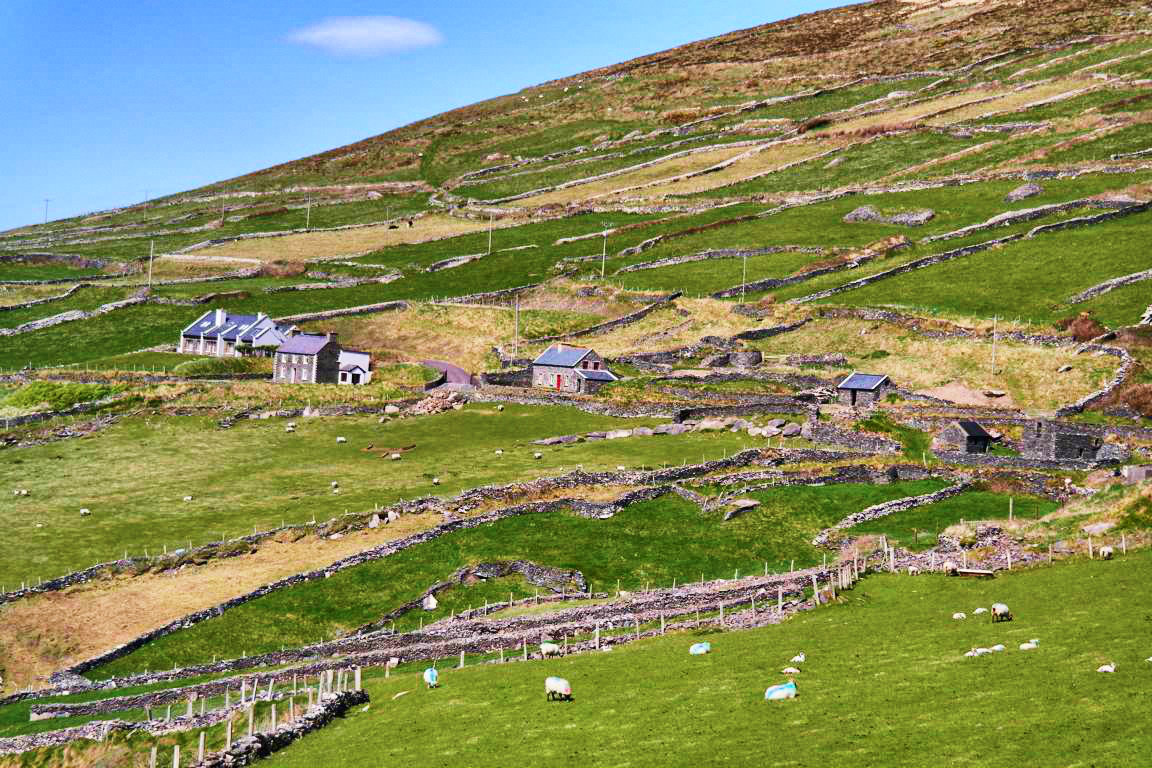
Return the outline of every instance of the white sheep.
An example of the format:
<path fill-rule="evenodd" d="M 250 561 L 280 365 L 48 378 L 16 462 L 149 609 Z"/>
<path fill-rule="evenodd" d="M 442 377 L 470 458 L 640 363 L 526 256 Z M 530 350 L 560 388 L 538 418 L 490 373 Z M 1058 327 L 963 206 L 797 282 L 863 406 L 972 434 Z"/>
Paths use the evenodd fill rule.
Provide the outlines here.
<path fill-rule="evenodd" d="M 432 481 L 432 484 L 437 486 L 441 483 L 439 477 L 433 477 L 431 483 Z"/>
<path fill-rule="evenodd" d="M 335 441 L 339 444 L 342 444 L 347 442 L 346 438 L 342 436 L 338 436 Z"/>
<path fill-rule="evenodd" d="M 919 574 L 920 570 L 917 566 L 913 565 L 909 565 L 907 569 L 907 575 L 914 576 Z"/>
<path fill-rule="evenodd" d="M 804 652 L 800 652 L 789 660 L 793 663 L 802 663 L 806 661 L 806 655 Z"/>
<path fill-rule="evenodd" d="M 187 495 L 183 497 L 183 501 L 186 502 L 192 502 L 193 500 L 193 496 L 189 495 Z"/>
<path fill-rule="evenodd" d="M 952 614 L 952 620 L 963 620 L 967 618 L 966 614 L 962 612 L 957 612 Z"/>
<path fill-rule="evenodd" d="M 542 459 L 543 455 L 541 452 L 534 452 L 533 457 L 537 460 Z"/>
<path fill-rule="evenodd" d="M 506 407 L 502 404 L 498 405 L 497 406 L 497 411 L 502 412 L 505 408 Z"/>
<path fill-rule="evenodd" d="M 1039 639 L 1032 639 L 1027 642 L 1019 645 L 1019 650 L 1024 651 L 1033 650 L 1038 647 Z"/>
<path fill-rule="evenodd" d="M 1003 652 L 1007 648 L 1002 644 L 997 644 L 992 646 L 990 650 L 994 652 Z"/>
<path fill-rule="evenodd" d="M 945 560 L 942 565 L 942 570 L 949 575 L 956 575 L 958 571 L 958 565 L 953 561 L 949 560 Z"/>
<path fill-rule="evenodd" d="M 558 644 L 550 642 L 542 642 L 540 645 L 540 650 L 542 658 L 547 658 L 561 655 L 561 646 Z"/>
<path fill-rule="evenodd" d="M 435 668 L 429 667 L 424 670 L 423 675 L 423 680 L 427 689 L 430 689 L 439 687 L 438 672 Z"/>
<path fill-rule="evenodd" d="M 1114 551 L 1113 546 L 1107 545 L 1100 548 L 1099 553 L 1101 559 L 1108 560 L 1112 559 L 1114 555 Z"/>
<path fill-rule="evenodd" d="M 626 471 L 626 466 L 622 465 L 617 465 L 616 470 L 619 471 Z"/>
<path fill-rule="evenodd" d="M 990 648 L 982 647 L 975 647 L 965 654 L 965 656 L 972 657 L 977 657 L 990 654 L 993 652 Z"/>
<path fill-rule="evenodd" d="M 798 694 L 797 686 L 793 680 L 786 683 L 772 686 L 765 691 L 765 699 L 770 701 L 779 700 L 794 699 Z"/>
<path fill-rule="evenodd" d="M 290 425 L 285 427 L 285 432 L 288 433 L 294 433 L 295 431 L 295 427 Z"/>
<path fill-rule="evenodd" d="M 977 615 L 987 613 L 989 609 L 982 607 L 978 607 L 972 611 L 973 615 Z"/>
<path fill-rule="evenodd" d="M 338 488 L 339 486 L 339 482 L 334 480 L 330 484 L 332 488 Z"/>
<path fill-rule="evenodd" d="M 1116 668 L 1115 662 L 1110 662 L 1099 667 L 1095 670 L 1099 673 L 1114 673 Z"/>
<path fill-rule="evenodd" d="M 503 450 L 501 449 L 496 449 L 495 451 L 495 455 L 498 456 L 502 456 L 503 454 Z"/>
<path fill-rule="evenodd" d="M 552 676 L 548 676 L 545 681 L 546 699 L 550 701 L 558 700 L 565 701 L 572 701 L 572 694 L 570 682 L 563 678 Z"/>
<path fill-rule="evenodd" d="M 79 514 L 83 517 L 85 517 L 91 515 L 91 513 L 90 509 L 86 508 L 82 508 L 79 510 Z"/>
<path fill-rule="evenodd" d="M 785 668 L 781 670 L 781 674 L 790 675 L 795 675 L 800 674 L 800 669 L 791 666 Z"/>
<path fill-rule="evenodd" d="M 394 452 L 390 454 L 389 458 L 393 461 L 397 461 L 401 459 L 401 454 L 397 452 Z"/>
<path fill-rule="evenodd" d="M 992 622 L 1012 621 L 1013 617 L 1011 612 L 1006 604 L 1000 603 L 994 603 L 991 607 Z"/>

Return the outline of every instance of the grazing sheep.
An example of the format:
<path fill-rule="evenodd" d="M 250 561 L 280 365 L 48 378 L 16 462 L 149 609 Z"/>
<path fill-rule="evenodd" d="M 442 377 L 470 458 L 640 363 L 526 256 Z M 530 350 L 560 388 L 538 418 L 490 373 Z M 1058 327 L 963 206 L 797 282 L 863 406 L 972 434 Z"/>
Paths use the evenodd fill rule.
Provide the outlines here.
<path fill-rule="evenodd" d="M 498 456 L 502 456 L 503 454 L 503 450 L 501 449 L 496 449 L 495 451 L 495 455 Z"/>
<path fill-rule="evenodd" d="M 1116 668 L 1115 662 L 1110 662 L 1099 667 L 1095 670 L 1099 673 L 1114 673 Z"/>
<path fill-rule="evenodd" d="M 699 642 L 690 646 L 689 653 L 691 655 L 703 655 L 709 653 L 711 649 L 711 646 L 709 642 Z"/>
<path fill-rule="evenodd" d="M 952 614 L 952 620 L 963 620 L 967 618 L 966 614 L 962 612 L 957 612 Z"/>
<path fill-rule="evenodd" d="M 537 460 L 542 459 L 543 454 L 540 452 L 534 452 L 533 457 Z"/>
<path fill-rule="evenodd" d="M 991 649 L 983 647 L 975 647 L 964 654 L 967 657 L 977 657 L 990 654 L 993 652 Z"/>
<path fill-rule="evenodd" d="M 440 479 L 437 477 L 433 477 L 432 480 L 432 484 L 438 486 L 440 483 Z"/>
<path fill-rule="evenodd" d="M 806 661 L 806 655 L 804 652 L 800 652 L 789 660 L 793 663 L 802 663 Z"/>
<path fill-rule="evenodd" d="M 617 465 L 616 470 L 619 471 L 626 471 L 626 466 L 622 465 Z"/>
<path fill-rule="evenodd" d="M 800 674 L 800 669 L 791 666 L 785 668 L 781 670 L 781 674 L 790 675 L 795 675 Z"/>
<path fill-rule="evenodd" d="M 794 699 L 798 694 L 797 686 L 793 680 L 783 684 L 771 686 L 765 691 L 765 699 L 770 701 Z"/>
<path fill-rule="evenodd" d="M 977 615 L 987 613 L 989 609 L 982 607 L 978 607 L 972 611 L 973 615 Z"/>
<path fill-rule="evenodd" d="M 423 680 L 427 689 L 437 688 L 439 687 L 438 676 L 438 671 L 434 668 L 425 668 L 423 675 Z"/>
<path fill-rule="evenodd" d="M 919 574 L 920 570 L 917 566 L 911 565 L 907 567 L 907 575 L 914 576 Z"/>
<path fill-rule="evenodd" d="M 79 510 L 79 514 L 83 517 L 85 517 L 91 515 L 91 511 L 87 508 L 82 508 Z"/>
<path fill-rule="evenodd" d="M 497 406 L 497 411 L 502 412 L 505 408 L 506 407 L 502 404 L 501 404 Z"/>
<path fill-rule="evenodd" d="M 1114 555 L 1114 551 L 1113 546 L 1107 545 L 1100 548 L 1099 553 L 1101 559 L 1108 560 L 1112 559 Z"/>
<path fill-rule="evenodd" d="M 1038 639 L 1032 639 L 1027 642 L 1019 645 L 1019 650 L 1024 651 L 1033 650 L 1037 648 L 1039 643 Z"/>
<path fill-rule="evenodd" d="M 397 452 L 394 452 L 389 455 L 390 460 L 397 461 L 401 459 L 401 454 Z"/>
<path fill-rule="evenodd" d="M 545 681 L 546 699 L 550 701 L 560 700 L 561 701 L 573 701 L 570 682 L 563 678 L 552 676 L 548 676 Z"/>
<path fill-rule="evenodd" d="M 285 432 L 288 433 L 294 433 L 295 431 L 295 427 L 290 425 L 285 427 Z"/>
<path fill-rule="evenodd" d="M 342 444 L 347 442 L 346 438 L 341 436 L 336 437 L 336 441 L 338 444 Z"/>
<path fill-rule="evenodd" d="M 1001 652 L 1005 651 L 1005 646 L 1002 644 L 997 644 L 992 646 L 990 650 L 994 652 Z"/>
<path fill-rule="evenodd" d="M 387 669 L 394 669 L 398 667 L 401 661 L 400 657 L 390 657 L 387 661 L 385 665 Z"/>
<path fill-rule="evenodd" d="M 542 658 L 547 658 L 555 656 L 560 656 L 561 652 L 561 646 L 558 644 L 550 642 L 542 642 L 540 645 L 540 650 Z"/>
<path fill-rule="evenodd" d="M 1012 621 L 1013 617 L 1011 612 L 1006 604 L 1000 603 L 994 603 L 991 607 L 992 622 Z"/>
<path fill-rule="evenodd" d="M 339 482 L 337 481 L 331 481 L 330 485 L 331 485 L 332 488 L 338 488 L 339 486 Z"/>
<path fill-rule="evenodd" d="M 192 502 L 193 500 L 193 496 L 189 495 L 187 495 L 183 497 L 183 501 L 186 502 Z"/>

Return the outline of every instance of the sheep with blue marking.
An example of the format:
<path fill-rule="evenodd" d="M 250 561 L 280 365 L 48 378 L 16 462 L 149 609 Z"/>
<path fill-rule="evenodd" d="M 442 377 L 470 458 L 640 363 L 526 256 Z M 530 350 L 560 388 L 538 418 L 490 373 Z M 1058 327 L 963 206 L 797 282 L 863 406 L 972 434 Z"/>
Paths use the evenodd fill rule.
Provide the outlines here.
<path fill-rule="evenodd" d="M 423 680 L 427 689 L 439 688 L 438 671 L 433 667 L 429 667 L 423 671 Z"/>
<path fill-rule="evenodd" d="M 765 700 L 772 701 L 792 699 L 796 698 L 798 694 L 798 690 L 794 681 L 788 681 L 787 683 L 770 686 L 765 693 Z"/>
<path fill-rule="evenodd" d="M 554 676 L 550 676 L 545 679 L 546 697 L 547 701 L 573 701 L 571 686 L 566 679 Z"/>

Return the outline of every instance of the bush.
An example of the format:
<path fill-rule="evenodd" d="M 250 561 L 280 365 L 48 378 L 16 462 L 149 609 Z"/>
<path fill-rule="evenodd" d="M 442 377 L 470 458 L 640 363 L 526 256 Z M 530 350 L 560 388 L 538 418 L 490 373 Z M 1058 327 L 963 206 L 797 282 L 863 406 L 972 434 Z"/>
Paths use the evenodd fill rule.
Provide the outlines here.
<path fill-rule="evenodd" d="M 37 381 L 28 384 L 4 398 L 3 405 L 19 408 L 33 408 L 56 411 L 63 410 L 79 403 L 100 400 L 122 391 L 124 386 L 93 383 Z"/>
<path fill-rule="evenodd" d="M 220 357 L 196 359 L 181 363 L 173 368 L 173 373 L 184 376 L 222 375 L 270 371 L 271 364 L 270 358 Z"/>

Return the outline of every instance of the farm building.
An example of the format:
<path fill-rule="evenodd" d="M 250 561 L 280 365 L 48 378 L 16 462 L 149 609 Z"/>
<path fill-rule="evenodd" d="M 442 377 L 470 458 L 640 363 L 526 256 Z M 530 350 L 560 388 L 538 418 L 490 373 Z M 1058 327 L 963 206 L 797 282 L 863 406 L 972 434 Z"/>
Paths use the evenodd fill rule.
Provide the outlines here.
<path fill-rule="evenodd" d="M 1152 465 L 1128 465 L 1121 468 L 1121 473 L 1124 479 L 1127 484 L 1137 484 L 1145 482 L 1152 479 Z"/>
<path fill-rule="evenodd" d="M 993 438 L 978 422 L 967 420 L 958 420 L 950 423 L 937 433 L 933 442 L 933 450 L 974 454 L 980 454 L 987 453 Z"/>
<path fill-rule="evenodd" d="M 341 348 L 338 356 L 339 368 L 339 379 L 338 383 L 354 385 L 366 384 L 371 381 L 372 373 L 372 361 L 369 353 L 351 349 Z"/>
<path fill-rule="evenodd" d="M 297 383 L 338 383 L 340 376 L 340 360 L 341 350 L 333 334 L 299 334 L 291 337 L 276 350 L 273 378 L 276 382 Z"/>
<path fill-rule="evenodd" d="M 1078 428 L 1072 425 L 1048 421 L 1038 420 L 1024 427 L 1021 442 L 1021 452 L 1025 457 L 1052 460 L 1066 460 L 1092 462 L 1105 458 L 1100 455 L 1104 446 L 1103 438 L 1090 431 Z"/>
<path fill-rule="evenodd" d="M 550 346 L 532 362 L 532 386 L 569 392 L 587 393 L 594 392 L 606 383 L 616 381 L 617 377 L 608 370 L 602 358 L 594 351 L 588 348 L 557 343 Z"/>
<path fill-rule="evenodd" d="M 891 382 L 886 375 L 869 374 L 853 372 L 838 385 L 838 399 L 841 404 L 857 407 L 871 406 L 881 400 L 891 387 Z"/>
<path fill-rule="evenodd" d="M 252 315 L 234 315 L 218 308 L 204 313 L 181 332 L 178 348 L 180 353 L 238 357 L 244 355 L 254 355 L 269 356 L 292 335 L 295 329 L 293 325 L 277 323 L 263 313 Z"/>

